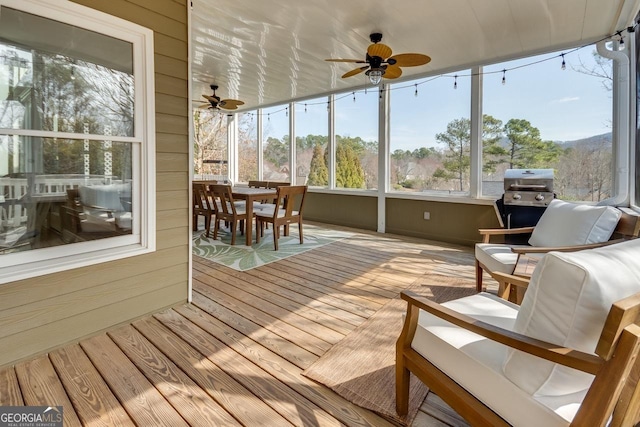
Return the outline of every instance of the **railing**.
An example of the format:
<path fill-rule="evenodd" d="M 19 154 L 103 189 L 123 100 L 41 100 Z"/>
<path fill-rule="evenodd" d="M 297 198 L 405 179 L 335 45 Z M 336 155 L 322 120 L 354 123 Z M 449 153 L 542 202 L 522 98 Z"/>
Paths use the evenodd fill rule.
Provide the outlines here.
<path fill-rule="evenodd" d="M 29 193 L 29 181 L 33 179 L 33 191 L 30 196 L 57 196 L 66 197 L 67 190 L 84 186 L 98 186 L 112 183 L 112 177 L 108 177 L 103 175 L 53 175 L 37 175 L 33 178 L 19 177 L 21 178 L 7 177 L 0 177 L 0 200 L 2 204 L 0 207 L 0 228 L 11 227 L 17 227 L 27 222 L 28 216 L 28 211 L 18 202 Z"/>

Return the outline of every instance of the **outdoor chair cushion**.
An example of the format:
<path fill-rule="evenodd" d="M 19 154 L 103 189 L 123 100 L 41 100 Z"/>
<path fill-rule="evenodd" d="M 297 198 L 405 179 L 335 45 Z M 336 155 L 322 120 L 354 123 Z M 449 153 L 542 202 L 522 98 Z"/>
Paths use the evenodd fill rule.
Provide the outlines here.
<path fill-rule="evenodd" d="M 513 271 L 518 258 L 518 254 L 513 252 L 510 248 L 515 247 L 527 247 L 524 245 L 508 245 L 497 243 L 479 243 L 475 245 L 475 258 L 490 271 L 511 274 Z"/>
<path fill-rule="evenodd" d="M 528 243 L 532 246 L 543 247 L 550 247 L 569 246 L 605 242 L 610 238 L 621 216 L 621 211 L 611 206 L 596 206 L 572 203 L 554 199 L 548 206 L 535 227 Z"/>
<path fill-rule="evenodd" d="M 511 424 L 521 426 L 567 426 L 577 410 L 587 391 L 561 396 L 532 396 L 521 389 L 504 375 L 502 366 L 508 351 L 507 347 L 447 322 L 421 310 L 419 315 L 418 326 L 411 347 L 472 394 L 476 396 Z M 513 330 L 519 307 L 514 304 L 487 293 L 480 293 L 471 296 L 444 303 L 442 305 L 479 320 L 509 330 Z"/>
<path fill-rule="evenodd" d="M 590 353 L 594 352 L 611 305 L 617 301 L 640 291 L 640 238 L 596 249 L 565 253 L 553 252 L 546 255 L 535 269 L 517 317 L 514 330 L 525 335 L 563 346 Z M 504 366 L 504 373 L 508 378 L 528 393 L 536 395 L 561 395 L 580 391 L 589 387 L 593 376 L 514 350 L 509 350 Z"/>

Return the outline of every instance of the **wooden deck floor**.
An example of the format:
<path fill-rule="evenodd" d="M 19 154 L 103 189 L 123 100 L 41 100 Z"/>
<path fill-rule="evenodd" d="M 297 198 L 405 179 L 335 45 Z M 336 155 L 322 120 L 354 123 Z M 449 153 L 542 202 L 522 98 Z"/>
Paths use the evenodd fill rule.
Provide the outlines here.
<path fill-rule="evenodd" d="M 252 426 L 316 425 L 383 426 L 390 424 L 371 412 L 351 404 L 328 389 L 302 376 L 301 372 L 388 301 L 428 270 L 473 276 L 473 256 L 470 249 L 433 244 L 424 240 L 358 231 L 353 237 L 280 261 L 245 272 L 239 272 L 194 256 L 193 275 L 194 303 L 174 308 L 0 371 L 0 405 L 64 405 L 64 427 L 80 425 L 197 426 L 239 425 Z M 465 425 L 457 415 L 430 394 L 414 422 L 415 426 Z"/>

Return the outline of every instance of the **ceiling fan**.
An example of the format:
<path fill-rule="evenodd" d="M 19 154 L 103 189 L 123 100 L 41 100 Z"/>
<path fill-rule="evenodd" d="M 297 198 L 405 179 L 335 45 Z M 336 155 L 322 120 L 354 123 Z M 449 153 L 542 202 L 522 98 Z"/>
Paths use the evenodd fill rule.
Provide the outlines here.
<path fill-rule="evenodd" d="M 372 44 L 368 47 L 365 60 L 353 59 L 326 59 L 326 61 L 337 62 L 345 62 L 363 64 L 367 64 L 343 74 L 342 78 L 350 77 L 361 73 L 366 70 L 365 74 L 368 76 L 372 84 L 378 84 L 382 78 L 394 79 L 402 76 L 402 69 L 399 67 L 407 67 L 424 65 L 431 61 L 430 57 L 424 54 L 412 53 L 399 54 L 392 56 L 392 51 L 390 47 L 381 43 L 382 37 L 382 33 L 371 33 L 370 38 Z"/>
<path fill-rule="evenodd" d="M 202 95 L 208 102 L 198 108 L 220 109 L 233 110 L 238 109 L 238 106 L 245 105 L 243 101 L 232 99 L 222 99 L 214 93 L 218 89 L 218 85 L 211 84 L 210 87 L 213 91 L 213 95 L 208 95 L 204 94 Z M 204 100 L 199 102 L 205 102 Z"/>

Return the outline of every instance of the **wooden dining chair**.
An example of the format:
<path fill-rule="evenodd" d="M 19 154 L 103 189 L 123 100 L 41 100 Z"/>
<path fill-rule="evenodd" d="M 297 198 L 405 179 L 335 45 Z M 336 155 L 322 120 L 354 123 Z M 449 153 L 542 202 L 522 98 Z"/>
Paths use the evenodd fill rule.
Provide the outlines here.
<path fill-rule="evenodd" d="M 248 220 L 251 221 L 246 212 L 246 207 L 242 207 L 240 203 L 234 201 L 232 194 L 231 186 L 219 184 L 209 186 L 214 202 L 215 217 L 214 224 L 214 239 L 217 239 L 219 227 L 219 222 L 223 220 L 230 223 L 231 231 L 231 245 L 235 245 L 235 238 L 236 230 L 239 224 L 241 235 L 244 235 L 244 221 Z"/>
<path fill-rule="evenodd" d="M 302 216 L 305 198 L 307 190 L 307 186 L 278 186 L 275 203 L 256 212 L 256 241 L 258 244 L 266 223 L 273 223 L 274 249 L 278 251 L 278 241 L 281 226 L 285 227 L 284 234 L 289 235 L 289 225 L 297 223 L 299 228 L 300 244 L 303 244 L 303 235 Z"/>
<path fill-rule="evenodd" d="M 197 230 L 197 222 L 198 216 L 204 216 L 205 222 L 205 235 L 210 238 L 210 232 L 211 224 L 215 216 L 215 210 L 208 187 L 208 184 L 194 183 L 193 186 L 193 216 L 194 226 Z"/>

